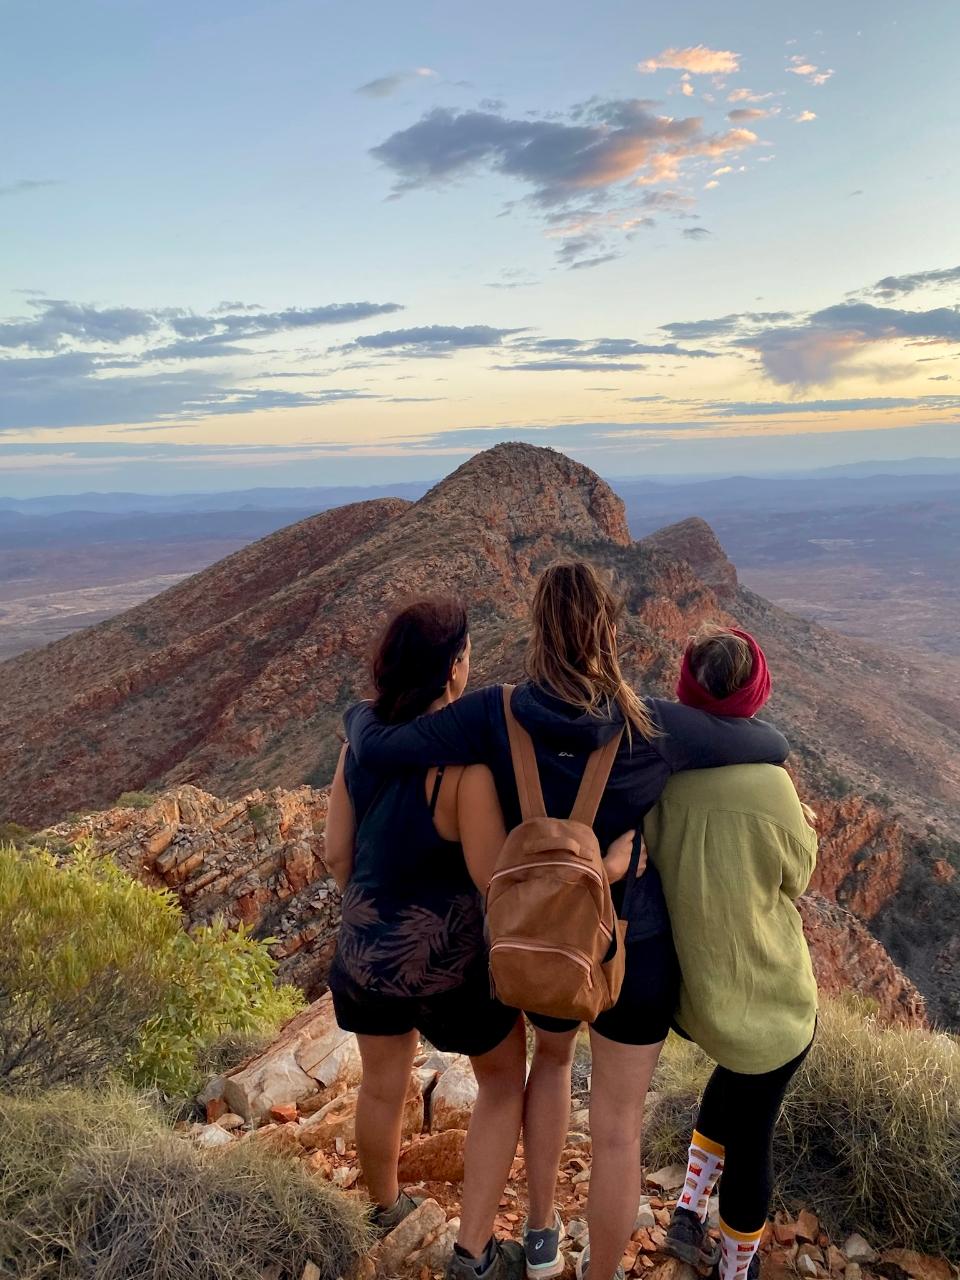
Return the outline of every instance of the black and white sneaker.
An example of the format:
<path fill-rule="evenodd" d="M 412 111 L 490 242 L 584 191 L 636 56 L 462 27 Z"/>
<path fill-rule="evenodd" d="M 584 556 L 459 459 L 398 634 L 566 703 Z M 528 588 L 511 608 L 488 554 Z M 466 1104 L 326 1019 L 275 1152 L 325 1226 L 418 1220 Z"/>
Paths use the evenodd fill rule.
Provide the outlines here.
<path fill-rule="evenodd" d="M 700 1219 L 697 1214 L 687 1209 L 677 1208 L 674 1212 L 667 1232 L 664 1251 L 676 1258 L 698 1269 L 707 1270 L 716 1266 L 720 1257 L 720 1247 L 709 1235 L 707 1227 Z"/>
<path fill-rule="evenodd" d="M 423 1202 L 414 1198 L 401 1191 L 395 1203 L 390 1207 L 375 1206 L 370 1212 L 370 1217 L 375 1231 L 380 1238 L 384 1238 L 389 1234 Z"/>
<path fill-rule="evenodd" d="M 514 1241 L 495 1241 L 485 1266 L 481 1260 L 471 1260 L 462 1256 L 455 1250 L 448 1261 L 446 1269 L 446 1280 L 523 1280 L 524 1254 L 522 1247 Z"/>
<path fill-rule="evenodd" d="M 565 1232 L 559 1213 L 555 1211 L 554 1224 L 550 1227 L 542 1229 L 531 1229 L 525 1221 L 522 1234 L 526 1265 L 526 1273 L 529 1280 L 550 1280 L 564 1272 L 565 1261 L 559 1247 Z"/>

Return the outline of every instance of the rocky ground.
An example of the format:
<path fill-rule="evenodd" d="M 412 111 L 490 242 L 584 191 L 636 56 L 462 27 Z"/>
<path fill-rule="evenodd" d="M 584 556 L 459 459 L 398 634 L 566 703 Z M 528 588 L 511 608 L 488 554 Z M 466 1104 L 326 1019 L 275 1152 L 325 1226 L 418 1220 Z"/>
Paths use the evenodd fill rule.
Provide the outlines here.
<path fill-rule="evenodd" d="M 353 1137 L 361 1063 L 354 1036 L 337 1029 L 328 995 L 293 1020 L 268 1051 L 212 1081 L 200 1096 L 206 1120 L 179 1124 L 184 1138 L 211 1150 L 240 1142 L 266 1143 L 352 1195 L 365 1195 Z M 466 1130 L 476 1092 L 468 1060 L 426 1049 L 417 1058 L 404 1113 L 404 1141 L 400 1165 L 401 1182 L 422 1202 L 416 1212 L 374 1248 L 364 1264 L 366 1277 L 405 1277 L 428 1280 L 441 1275 L 457 1232 Z M 957 1271 L 945 1260 L 895 1248 L 879 1251 L 857 1233 L 834 1241 L 822 1229 L 815 1214 L 807 1208 L 791 1218 L 781 1213 L 767 1225 L 762 1246 L 763 1280 L 827 1280 L 957 1280 Z M 694 1272 L 663 1253 L 666 1230 L 686 1171 L 679 1165 L 647 1172 L 633 1233 L 622 1260 L 627 1276 L 667 1280 L 696 1280 Z M 585 1093 L 586 1077 L 579 1075 L 558 1185 L 558 1206 L 566 1233 L 567 1279 L 586 1240 L 585 1206 L 589 1192 L 591 1143 Z M 526 1211 L 523 1150 L 521 1146 L 497 1214 L 496 1231 L 503 1238 L 520 1239 Z M 716 1234 L 717 1200 L 711 1202 L 711 1228 Z"/>

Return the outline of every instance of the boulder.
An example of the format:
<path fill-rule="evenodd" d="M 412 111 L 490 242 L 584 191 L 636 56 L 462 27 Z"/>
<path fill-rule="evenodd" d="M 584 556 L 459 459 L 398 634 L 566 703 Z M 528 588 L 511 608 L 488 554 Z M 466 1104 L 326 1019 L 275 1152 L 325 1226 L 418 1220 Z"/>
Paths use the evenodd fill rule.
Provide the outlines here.
<path fill-rule="evenodd" d="M 796 1221 L 796 1240 L 801 1243 L 812 1243 L 816 1242 L 820 1232 L 820 1226 L 818 1218 L 811 1211 L 804 1209 L 798 1215 Z"/>
<path fill-rule="evenodd" d="M 944 1259 L 921 1254 L 911 1250 L 899 1248 L 891 1248 L 884 1252 L 876 1269 L 882 1274 L 894 1280 L 900 1280 L 904 1275 L 914 1280 L 953 1280 L 954 1271 L 950 1264 Z"/>
<path fill-rule="evenodd" d="M 427 1237 L 422 1245 L 409 1256 L 405 1269 L 412 1275 L 420 1276 L 423 1266 L 435 1273 L 443 1271 L 450 1256 L 459 1233 L 460 1220 L 457 1216 L 448 1221 L 434 1233 Z"/>
<path fill-rule="evenodd" d="M 356 1112 L 359 1093 L 354 1090 L 334 1098 L 317 1112 L 300 1122 L 297 1131 L 300 1143 L 305 1149 L 331 1151 L 337 1148 L 338 1140 L 345 1145 L 352 1145 L 355 1140 Z M 419 1133 L 423 1126 L 423 1100 L 417 1080 L 412 1078 L 403 1111 L 402 1130 L 403 1137 L 409 1137 Z"/>
<path fill-rule="evenodd" d="M 646 1176 L 646 1181 L 664 1191 L 679 1190 L 684 1184 L 686 1177 L 686 1166 L 678 1164 L 673 1164 L 664 1167 Z"/>
<path fill-rule="evenodd" d="M 360 1082 L 361 1066 L 356 1037 L 337 1026 L 329 991 L 285 1026 L 277 1039 L 262 1053 L 223 1077 L 222 1094 L 229 1108 L 249 1121 L 262 1119 L 273 1109 L 291 1105 L 317 1092 L 319 1088 L 340 1085 L 352 1086 Z"/>
<path fill-rule="evenodd" d="M 847 1239 L 842 1248 L 843 1253 L 848 1262 L 871 1264 L 878 1260 L 878 1254 L 860 1234 L 854 1232 Z"/>
<path fill-rule="evenodd" d="M 438 1132 L 449 1129 L 467 1129 L 478 1092 L 477 1084 L 468 1058 L 459 1058 L 440 1075 L 431 1095 L 431 1131 Z"/>
<path fill-rule="evenodd" d="M 204 1148 L 211 1148 L 221 1146 L 231 1145 L 234 1140 L 230 1133 L 216 1123 L 197 1126 L 189 1135 L 197 1145 Z"/>
<path fill-rule="evenodd" d="M 401 1154 L 398 1170 L 399 1179 L 403 1183 L 416 1183 L 430 1181 L 462 1182 L 464 1174 L 464 1158 L 466 1131 L 462 1129 L 448 1129 L 427 1136 Z"/>
<path fill-rule="evenodd" d="M 374 1252 L 374 1257 L 377 1273 L 385 1277 L 392 1277 L 398 1274 L 412 1253 L 424 1246 L 426 1239 L 446 1226 L 446 1217 L 444 1211 L 436 1200 L 428 1199 L 409 1215 L 388 1235 L 381 1242 Z"/>

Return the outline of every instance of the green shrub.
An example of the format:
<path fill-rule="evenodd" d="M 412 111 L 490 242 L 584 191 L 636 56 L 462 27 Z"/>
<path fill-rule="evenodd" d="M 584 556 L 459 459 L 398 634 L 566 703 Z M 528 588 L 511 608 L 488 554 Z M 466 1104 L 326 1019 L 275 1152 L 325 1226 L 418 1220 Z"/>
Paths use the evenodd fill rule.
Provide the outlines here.
<path fill-rule="evenodd" d="M 199 1050 L 228 1034 L 272 1031 L 303 1004 L 294 988 L 274 985 L 274 964 L 263 943 L 218 923 L 186 935 L 175 897 L 140 885 L 107 860 L 94 858 L 88 846 L 79 846 L 70 862 L 59 864 L 46 853 L 0 848 L 0 1087 L 20 1087 L 83 1080 L 116 1071 L 169 1092 L 187 1092 L 193 1084 Z"/>
<path fill-rule="evenodd" d="M 116 807 L 127 808 L 147 808 L 153 805 L 158 799 L 158 795 L 147 790 L 124 791 L 116 800 Z"/>
<path fill-rule="evenodd" d="M 775 1144 L 778 1190 L 786 1206 L 811 1205 L 831 1231 L 859 1230 L 875 1243 L 895 1243 L 960 1260 L 960 1043 L 954 1037 L 913 1029 L 886 1028 L 859 1012 L 853 1003 L 829 1002 L 822 1009 L 816 1042 L 788 1095 Z M 714 1064 L 696 1047 L 671 1035 L 652 1087 L 662 1096 L 650 1119 L 645 1140 L 648 1160 L 656 1165 L 686 1158 L 692 1107 Z"/>
<path fill-rule="evenodd" d="M 26 1280 L 256 1280 L 272 1274 L 279 1280 L 299 1280 L 308 1261 L 316 1263 L 324 1280 L 348 1275 L 369 1239 L 362 1202 L 346 1197 L 290 1159 L 269 1152 L 255 1142 L 238 1143 L 224 1151 L 200 1152 L 167 1129 L 161 1115 L 133 1096 L 117 1091 L 104 1096 L 72 1088 L 32 1097 L 0 1096 L 0 1273 Z"/>

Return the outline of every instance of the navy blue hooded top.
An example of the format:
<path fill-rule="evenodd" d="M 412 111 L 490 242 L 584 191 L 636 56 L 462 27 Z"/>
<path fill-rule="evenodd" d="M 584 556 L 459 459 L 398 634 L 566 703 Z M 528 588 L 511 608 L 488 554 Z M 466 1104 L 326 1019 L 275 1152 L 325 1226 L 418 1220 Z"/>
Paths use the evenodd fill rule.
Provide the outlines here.
<path fill-rule="evenodd" d="M 604 851 L 617 836 L 632 828 L 639 829 L 673 772 L 745 763 L 784 763 L 789 751 L 785 737 L 771 725 L 755 719 L 718 717 L 665 699 L 647 698 L 644 702 L 660 733 L 648 742 L 634 731 L 631 742 L 624 736 L 593 827 Z M 356 704 L 344 714 L 349 747 L 362 770 L 383 775 L 395 770 L 446 764 L 485 763 L 493 773 L 508 830 L 521 821 L 500 687 L 487 685 L 439 711 L 401 724 L 385 725 L 376 716 L 369 701 Z M 623 715 L 615 704 L 603 715 L 589 714 L 530 681 L 516 687 L 510 703 L 515 716 L 533 738 L 547 813 L 565 818 L 571 811 L 588 756 L 623 727 Z M 614 901 L 628 924 L 628 941 L 638 941 L 669 930 L 669 920 L 659 875 L 651 864 L 639 880 L 632 874 L 614 888 Z"/>

